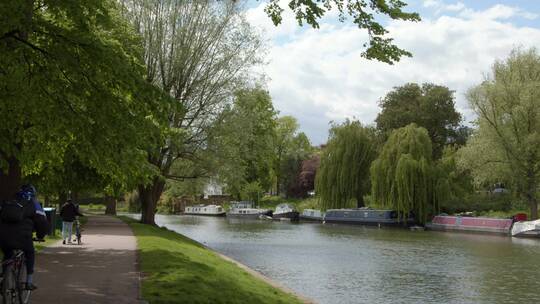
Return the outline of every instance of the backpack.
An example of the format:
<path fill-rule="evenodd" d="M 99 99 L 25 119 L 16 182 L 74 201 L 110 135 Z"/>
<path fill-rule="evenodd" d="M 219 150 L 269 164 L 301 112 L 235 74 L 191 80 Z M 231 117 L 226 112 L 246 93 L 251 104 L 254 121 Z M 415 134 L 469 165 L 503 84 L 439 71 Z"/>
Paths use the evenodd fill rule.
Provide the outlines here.
<path fill-rule="evenodd" d="M 24 218 L 24 206 L 25 202 L 21 200 L 14 200 L 12 201 L 8 201 L 4 202 L 1 206 L 0 213 L 0 218 L 1 222 L 5 223 L 9 223 L 13 224 L 21 222 Z"/>

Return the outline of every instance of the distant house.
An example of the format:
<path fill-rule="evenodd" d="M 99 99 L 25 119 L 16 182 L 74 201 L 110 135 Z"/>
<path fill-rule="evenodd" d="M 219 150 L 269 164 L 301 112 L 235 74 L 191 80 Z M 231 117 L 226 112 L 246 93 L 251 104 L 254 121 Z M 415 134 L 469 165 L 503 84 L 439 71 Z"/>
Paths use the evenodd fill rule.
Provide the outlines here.
<path fill-rule="evenodd" d="M 220 183 L 216 180 L 214 179 L 210 179 L 208 183 L 205 186 L 203 191 L 204 197 L 204 199 L 208 199 L 211 196 L 224 196 L 223 191 L 224 185 Z"/>

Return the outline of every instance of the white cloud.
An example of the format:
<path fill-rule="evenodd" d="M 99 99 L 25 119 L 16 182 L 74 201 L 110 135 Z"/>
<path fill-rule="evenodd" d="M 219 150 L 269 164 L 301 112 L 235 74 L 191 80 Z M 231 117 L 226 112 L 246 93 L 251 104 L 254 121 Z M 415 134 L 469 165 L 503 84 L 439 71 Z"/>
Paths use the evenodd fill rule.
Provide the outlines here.
<path fill-rule="evenodd" d="M 438 15 L 446 11 L 453 12 L 457 12 L 462 10 L 466 8 L 465 4 L 461 2 L 457 2 L 452 4 L 446 4 L 444 1 L 440 0 L 426 0 L 423 2 L 423 6 L 427 8 L 433 9 L 435 10 L 435 14 Z"/>
<path fill-rule="evenodd" d="M 265 69 L 270 79 L 268 87 L 276 107 L 283 114 L 297 117 L 303 131 L 307 133 L 315 144 L 325 142 L 330 119 L 340 121 L 347 117 L 355 117 L 366 123 L 372 123 L 379 111 L 378 100 L 394 87 L 409 82 L 431 82 L 448 86 L 455 91 L 457 107 L 469 121 L 473 119 L 464 96 L 467 89 L 481 81 L 495 60 L 505 58 L 513 48 L 520 46 L 527 47 L 540 45 L 540 29 L 514 26 L 507 19 L 517 16 L 525 17 L 519 9 L 497 5 L 485 11 L 472 11 L 464 7 L 458 16 L 441 16 L 431 20 L 427 19 L 419 23 L 401 22 L 390 22 L 389 30 L 398 45 L 412 52 L 414 57 L 405 59 L 393 66 L 361 58 L 362 44 L 367 40 L 366 33 L 349 24 L 322 23 L 320 30 L 296 29 L 297 25 L 284 29 L 268 28 L 275 39 L 269 51 L 269 64 Z"/>
<path fill-rule="evenodd" d="M 516 17 L 522 17 L 526 19 L 533 20 L 539 16 L 519 8 L 500 4 L 497 4 L 488 9 L 484 11 L 475 11 L 468 9 L 464 10 L 461 14 L 462 17 L 473 19 L 477 19 L 504 20 Z"/>

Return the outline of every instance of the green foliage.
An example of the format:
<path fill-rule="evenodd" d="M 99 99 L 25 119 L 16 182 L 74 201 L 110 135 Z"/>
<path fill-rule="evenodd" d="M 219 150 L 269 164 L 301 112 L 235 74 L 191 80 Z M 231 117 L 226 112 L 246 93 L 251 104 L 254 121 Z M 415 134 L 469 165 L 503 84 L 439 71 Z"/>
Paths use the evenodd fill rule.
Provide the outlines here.
<path fill-rule="evenodd" d="M 540 186 L 540 85 L 540 56 L 535 48 L 525 51 L 517 49 L 505 60 L 496 62 L 493 66 L 491 75 L 481 84 L 469 90 L 467 97 L 478 118 L 476 122 L 478 127 L 462 154 L 463 165 L 470 168 L 477 183 L 484 183 L 499 177 L 498 182 L 504 181 L 513 186 L 513 191 L 529 202 L 532 218 L 537 218 L 538 190 Z"/>
<path fill-rule="evenodd" d="M 200 303 L 301 303 L 299 299 L 292 295 L 275 288 L 229 261 L 225 260 L 217 254 L 192 240 L 169 230 L 152 226 L 139 224 L 130 219 L 123 219 L 129 223 L 137 239 L 141 271 L 145 273 L 142 283 L 142 298 L 151 303 L 177 303 L 181 302 Z"/>
<path fill-rule="evenodd" d="M 375 148 L 373 142 L 373 131 L 363 126 L 357 121 L 347 121 L 340 125 L 334 125 L 330 131 L 329 141 L 326 148 L 322 151 L 320 167 L 316 177 L 316 191 L 320 199 L 322 209 L 326 209 L 351 207 L 355 199 L 358 206 L 364 206 L 363 197 L 369 189 L 369 168 L 372 161 L 375 157 Z"/>
<path fill-rule="evenodd" d="M 284 192 L 289 195 L 289 189 L 293 187 L 300 172 L 302 161 L 308 158 L 312 152 L 312 148 L 309 140 L 303 132 L 298 133 L 298 124 L 295 118 L 291 116 L 284 116 L 276 119 L 276 135 L 274 143 L 275 157 L 275 162 L 274 171 L 276 175 L 276 192 L 278 195 Z"/>
<path fill-rule="evenodd" d="M 466 129 L 460 127 L 461 119 L 461 115 L 456 111 L 453 92 L 446 87 L 427 83 L 421 86 L 414 83 L 410 83 L 396 88 L 385 96 L 380 102 L 382 110 L 380 114 L 376 117 L 377 128 L 387 135 L 393 130 L 403 127 L 413 123 L 426 129 L 432 142 L 434 158 L 438 159 L 441 155 L 443 150 L 446 145 L 458 142 L 463 142 L 462 136 L 466 136 Z"/>
<path fill-rule="evenodd" d="M 438 202 L 445 199 L 443 195 L 447 194 L 447 182 L 444 175 L 435 165 L 432 160 L 431 142 L 426 129 L 411 124 L 407 126 L 393 131 L 379 156 L 373 163 L 371 167 L 372 197 L 376 204 L 395 209 L 401 219 L 406 219 L 412 211 L 418 222 L 425 223 L 429 213 L 437 211 L 438 207 Z"/>
<path fill-rule="evenodd" d="M 358 1 L 326 0 L 327 1 L 304 0 L 292 0 L 288 2 L 288 8 L 292 10 L 300 26 L 305 22 L 315 28 L 319 28 L 319 20 L 329 11 L 333 9 L 339 11 L 339 20 L 343 22 L 348 16 L 358 28 L 367 30 L 369 37 L 369 42 L 363 45 L 368 48 L 361 55 L 369 59 L 374 59 L 391 64 L 399 60 L 403 56 L 411 56 L 411 54 L 393 44 L 393 39 L 386 36 L 389 33 L 379 21 L 381 17 L 388 17 L 395 20 L 419 21 L 421 17 L 416 13 L 408 13 L 403 11 L 406 3 L 399 0 L 380 0 Z M 270 0 L 267 5 L 265 11 L 272 20 L 275 25 L 281 24 L 282 19 L 281 15 L 284 10 L 279 0 Z"/>
<path fill-rule="evenodd" d="M 241 199 L 243 200 L 247 200 L 252 201 L 256 203 L 259 203 L 260 199 L 263 195 L 263 189 L 259 183 L 259 182 L 255 181 L 250 183 L 244 184 L 241 190 Z"/>
<path fill-rule="evenodd" d="M 42 184 L 55 188 L 65 180 L 62 175 L 76 167 L 84 166 L 91 175 L 111 183 L 123 185 L 129 183 L 133 178 L 146 176 L 148 167 L 144 165 L 145 156 L 142 150 L 147 144 L 148 134 L 152 132 L 151 108 L 157 99 L 154 88 L 143 81 L 144 70 L 140 60 L 140 52 L 137 38 L 124 21 L 118 16 L 114 2 L 106 0 L 93 0 L 74 3 L 67 1 L 47 1 L 45 5 L 40 1 L 5 1 L 0 4 L 1 12 L 13 12 L 15 16 L 0 19 L 0 101 L 0 116 L 4 118 L 0 128 L 0 169 L 5 171 L 8 161 L 14 160 L 20 164 L 24 176 L 32 175 L 39 180 L 48 179 Z"/>
<path fill-rule="evenodd" d="M 241 90 L 237 92 L 235 101 L 233 106 L 224 111 L 220 119 L 220 123 L 215 127 L 216 131 L 210 142 L 210 149 L 215 150 L 215 166 L 217 175 L 227 186 L 228 193 L 238 197 L 244 185 L 249 183 L 258 182 L 263 189 L 267 190 L 272 187 L 274 175 L 274 159 L 275 123 L 276 113 L 274 109 L 268 92 L 258 88 Z"/>

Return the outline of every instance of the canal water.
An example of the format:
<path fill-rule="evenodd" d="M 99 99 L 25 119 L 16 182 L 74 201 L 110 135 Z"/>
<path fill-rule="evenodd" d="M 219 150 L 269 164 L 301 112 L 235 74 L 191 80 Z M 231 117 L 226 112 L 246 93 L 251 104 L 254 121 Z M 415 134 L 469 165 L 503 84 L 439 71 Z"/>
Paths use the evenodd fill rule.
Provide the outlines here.
<path fill-rule="evenodd" d="M 517 239 L 508 237 L 437 232 L 415 232 L 398 229 L 381 229 L 368 227 L 310 223 L 300 223 L 261 221 L 245 221 L 222 218 L 172 215 L 168 216 L 158 215 L 156 223 L 194 239 L 260 272 L 266 276 L 320 303 L 540 303 L 540 240 L 530 239 Z"/>

